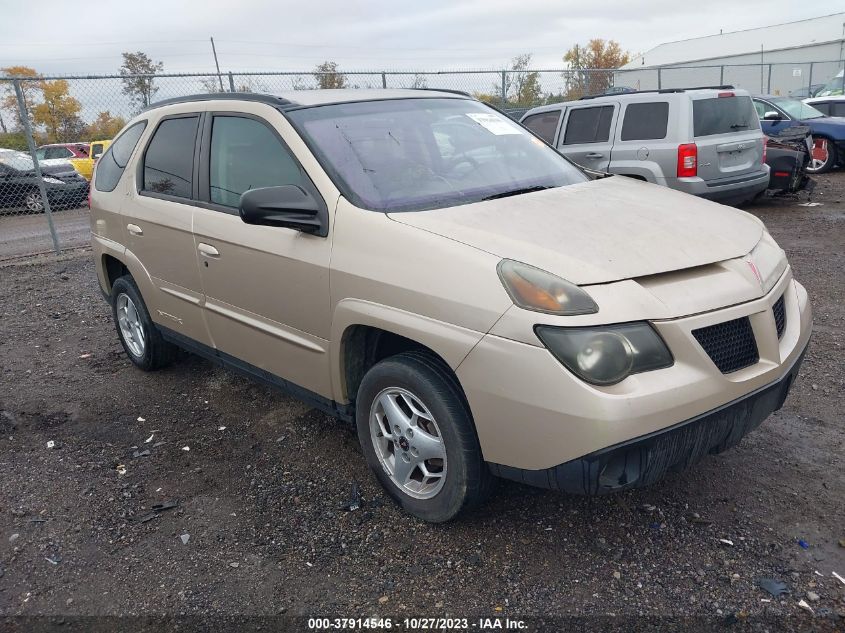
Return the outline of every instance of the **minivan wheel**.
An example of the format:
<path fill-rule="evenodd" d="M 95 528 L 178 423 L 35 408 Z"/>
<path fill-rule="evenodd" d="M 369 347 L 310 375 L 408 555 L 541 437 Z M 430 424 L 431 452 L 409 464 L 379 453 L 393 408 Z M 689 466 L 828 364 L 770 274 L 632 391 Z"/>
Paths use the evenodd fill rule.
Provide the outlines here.
<path fill-rule="evenodd" d="M 827 153 L 824 158 L 816 158 L 811 155 L 810 162 L 805 170 L 809 173 L 818 174 L 827 172 L 836 164 L 837 158 L 835 145 L 828 139 L 821 137 L 813 137 L 813 151 L 819 150 L 823 154 Z"/>
<path fill-rule="evenodd" d="M 426 521 L 437 523 L 451 520 L 464 508 L 478 505 L 489 495 L 492 477 L 482 457 L 469 409 L 453 374 L 437 357 L 421 352 L 406 352 L 380 361 L 366 373 L 359 388 L 356 403 L 356 418 L 358 437 L 367 461 L 380 483 L 405 511 Z"/>
<path fill-rule="evenodd" d="M 175 347 L 163 339 L 160 332 L 150 318 L 148 310 L 132 277 L 127 275 L 119 278 L 113 284 L 111 294 L 111 302 L 114 320 L 121 343 L 131 361 L 140 368 L 146 371 L 152 371 L 168 365 L 175 357 Z"/>

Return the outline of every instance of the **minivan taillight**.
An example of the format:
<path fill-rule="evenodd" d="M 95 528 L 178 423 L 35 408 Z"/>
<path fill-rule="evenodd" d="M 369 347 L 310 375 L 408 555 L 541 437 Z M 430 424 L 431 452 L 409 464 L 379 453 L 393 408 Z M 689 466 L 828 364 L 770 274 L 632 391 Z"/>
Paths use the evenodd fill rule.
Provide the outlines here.
<path fill-rule="evenodd" d="M 697 147 L 695 143 L 683 144 L 678 146 L 677 167 L 677 177 L 695 177 L 697 174 Z"/>

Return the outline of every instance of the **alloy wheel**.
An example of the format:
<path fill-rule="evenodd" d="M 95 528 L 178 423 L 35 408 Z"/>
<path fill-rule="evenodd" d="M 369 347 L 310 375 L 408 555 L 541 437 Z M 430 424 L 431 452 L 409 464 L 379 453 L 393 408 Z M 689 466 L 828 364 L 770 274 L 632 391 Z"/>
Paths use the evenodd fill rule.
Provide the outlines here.
<path fill-rule="evenodd" d="M 419 398 L 406 389 L 391 387 L 381 391 L 373 401 L 370 412 L 370 434 L 376 454 L 382 466 L 392 481 L 404 493 L 416 499 L 429 499 L 438 494 L 446 481 L 447 467 L 447 456 L 443 437 L 433 415 Z"/>
<path fill-rule="evenodd" d="M 134 302 L 127 294 L 121 293 L 116 300 L 116 307 L 118 324 L 122 338 L 130 352 L 136 357 L 141 358 L 144 354 L 146 342 L 146 338 L 143 325 Z"/>
<path fill-rule="evenodd" d="M 810 163 L 807 167 L 807 172 L 815 173 L 823 170 L 830 159 L 830 152 L 827 139 L 813 137 L 813 145 L 811 153 Z"/>
<path fill-rule="evenodd" d="M 44 212 L 44 204 L 40 192 L 31 192 L 25 195 L 24 201 L 25 207 L 32 212 Z"/>

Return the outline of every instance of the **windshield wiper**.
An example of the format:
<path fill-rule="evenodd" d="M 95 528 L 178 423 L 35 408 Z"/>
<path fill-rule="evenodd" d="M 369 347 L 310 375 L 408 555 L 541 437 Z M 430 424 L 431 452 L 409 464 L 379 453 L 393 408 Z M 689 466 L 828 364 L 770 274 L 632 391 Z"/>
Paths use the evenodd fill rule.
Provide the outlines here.
<path fill-rule="evenodd" d="M 502 198 L 513 196 L 549 189 L 554 187 L 543 185 L 538 185 L 536 186 L 526 187 L 502 192 L 482 198 L 483 201 Z"/>

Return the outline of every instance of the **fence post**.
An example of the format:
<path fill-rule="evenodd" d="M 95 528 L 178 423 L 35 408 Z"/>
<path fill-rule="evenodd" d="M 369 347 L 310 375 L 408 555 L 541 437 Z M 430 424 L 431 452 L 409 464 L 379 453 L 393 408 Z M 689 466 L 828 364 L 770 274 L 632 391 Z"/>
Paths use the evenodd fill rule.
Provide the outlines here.
<path fill-rule="evenodd" d="M 724 65 L 720 65 L 720 76 L 719 85 L 721 86 L 725 85 L 724 82 Z"/>
<path fill-rule="evenodd" d="M 235 85 L 232 72 L 230 70 L 228 73 L 230 92 L 236 92 Z"/>
<path fill-rule="evenodd" d="M 657 67 L 657 82 L 658 90 L 662 89 L 662 71 L 661 67 Z"/>
<path fill-rule="evenodd" d="M 814 62 L 810 62 L 809 65 L 809 69 L 808 88 L 807 97 L 812 96 L 811 91 L 812 93 L 812 86 L 813 74 Z"/>
<path fill-rule="evenodd" d="M 381 73 L 382 84 L 382 88 L 385 89 L 387 88 L 386 75 L 385 71 Z"/>
<path fill-rule="evenodd" d="M 772 70 L 772 66 L 771 62 L 768 66 L 767 88 L 767 94 L 771 94 L 771 82 Z"/>
<path fill-rule="evenodd" d="M 501 74 L 501 104 L 504 108 L 507 102 L 507 87 L 506 83 L 507 79 L 507 71 L 502 69 Z"/>
<path fill-rule="evenodd" d="M 14 79 L 13 83 L 15 90 L 22 122 L 24 129 L 31 158 L 34 164 L 34 169 L 35 175 L 38 181 L 39 191 L 47 220 L 56 254 L 60 254 L 61 250 L 53 221 L 50 205 L 46 191 L 40 166 L 37 158 L 35 145 L 26 105 L 19 79 Z"/>

